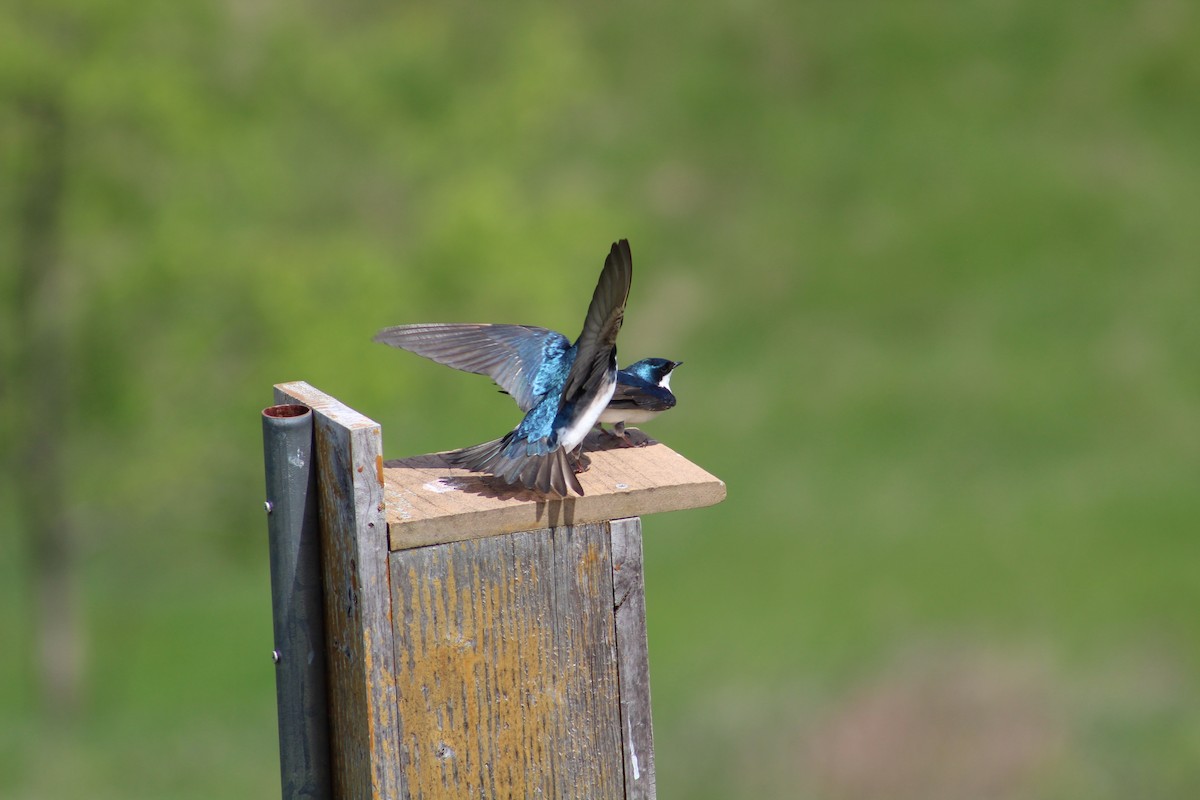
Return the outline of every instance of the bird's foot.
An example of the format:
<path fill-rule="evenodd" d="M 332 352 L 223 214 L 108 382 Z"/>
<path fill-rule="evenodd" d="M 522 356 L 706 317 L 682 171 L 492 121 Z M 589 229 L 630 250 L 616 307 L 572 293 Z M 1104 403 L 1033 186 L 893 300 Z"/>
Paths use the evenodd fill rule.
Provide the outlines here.
<path fill-rule="evenodd" d="M 641 446 L 630 437 L 625 427 L 624 423 L 619 422 L 614 425 L 614 430 L 611 435 L 619 441 L 621 447 L 628 448 Z"/>
<path fill-rule="evenodd" d="M 622 437 L 615 432 L 611 431 L 604 427 L 603 423 L 597 423 L 596 428 L 599 430 L 600 434 L 607 438 L 614 439 L 621 439 Z"/>
<path fill-rule="evenodd" d="M 590 469 L 591 461 L 590 457 L 580 453 L 570 459 L 572 468 L 575 474 L 580 474 Z"/>

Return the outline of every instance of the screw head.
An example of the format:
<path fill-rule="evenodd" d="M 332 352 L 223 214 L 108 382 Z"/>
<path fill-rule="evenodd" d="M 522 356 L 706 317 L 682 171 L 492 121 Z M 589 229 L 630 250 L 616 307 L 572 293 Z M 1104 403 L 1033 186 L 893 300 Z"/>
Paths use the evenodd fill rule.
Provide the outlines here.
<path fill-rule="evenodd" d="M 273 510 L 273 503 L 268 500 L 264 502 L 264 508 L 266 513 L 270 514 Z"/>
<path fill-rule="evenodd" d="M 281 661 L 281 653 L 276 648 L 272 652 L 272 659 L 274 664 L 279 664 Z"/>

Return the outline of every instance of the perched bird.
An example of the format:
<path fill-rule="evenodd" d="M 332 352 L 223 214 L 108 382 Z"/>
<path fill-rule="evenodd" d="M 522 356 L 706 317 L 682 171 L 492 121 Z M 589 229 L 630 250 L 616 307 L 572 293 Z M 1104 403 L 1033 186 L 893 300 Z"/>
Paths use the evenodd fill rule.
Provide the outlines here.
<path fill-rule="evenodd" d="M 412 352 L 448 366 L 493 378 L 506 394 L 513 396 L 522 412 L 528 412 L 541 395 L 523 391 L 529 384 L 523 378 L 538 371 L 532 364 L 539 363 L 548 341 L 558 341 L 557 347 L 568 349 L 570 341 L 560 333 L 541 327 L 504 324 L 413 324 L 390 327 L 379 332 L 372 340 Z M 626 425 L 644 423 L 677 404 L 669 384 L 672 371 L 683 363 L 661 358 L 647 358 L 618 370 L 616 387 L 612 398 L 596 423 L 601 432 L 634 446 L 625 429 Z M 613 432 L 604 428 L 605 423 L 614 425 Z"/>
<path fill-rule="evenodd" d="M 516 401 L 525 416 L 518 426 L 501 438 L 448 454 L 451 463 L 474 471 L 489 472 L 510 484 L 518 484 L 544 493 L 565 496 L 570 491 L 583 495 L 571 457 L 610 402 L 617 387 L 616 338 L 622 323 L 632 277 L 632 259 L 627 239 L 613 244 L 597 284 L 580 335 L 572 345 L 563 335 L 543 328 L 514 325 L 455 324 L 423 324 L 392 327 L 380 331 L 372 340 L 405 349 L 457 369 L 489 376 Z"/>
<path fill-rule="evenodd" d="M 670 388 L 671 372 L 683 363 L 660 358 L 648 358 L 631 364 L 618 372 L 616 389 L 608 405 L 599 417 L 598 424 L 602 432 L 610 433 L 603 428 L 604 423 L 613 424 L 615 430 L 611 434 L 628 446 L 634 446 L 625 430 L 625 425 L 644 423 L 676 405 L 676 399 Z"/>

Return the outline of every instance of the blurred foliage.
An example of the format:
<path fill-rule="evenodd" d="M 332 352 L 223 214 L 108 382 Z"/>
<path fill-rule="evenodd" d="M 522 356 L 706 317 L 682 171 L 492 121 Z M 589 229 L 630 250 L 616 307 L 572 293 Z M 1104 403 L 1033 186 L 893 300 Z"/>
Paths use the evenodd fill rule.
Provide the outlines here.
<path fill-rule="evenodd" d="M 456 447 L 494 437 L 515 422 L 514 408 L 487 383 L 368 342 L 378 327 L 410 321 L 513 321 L 575 332 L 609 241 L 628 235 L 637 265 L 621 360 L 657 355 L 686 360 L 674 383 L 682 403 L 649 430 L 729 483 L 723 506 L 646 519 L 646 558 L 659 782 L 663 797 L 934 797 L 1194 797 L 1200 789 L 1200 652 L 1196 632 L 1200 451 L 1199 323 L 1200 11 L 1184 0 L 1085 2 L 612 4 L 601 7 L 435 4 L 9 0 L 0 11 L 0 263 L 10 262 L 36 104 L 61 107 L 69 141 L 58 300 L 72 367 L 70 415 L 60 425 L 72 466 L 55 487 L 77 525 L 88 623 L 88 702 L 75 722 L 44 720 L 30 698 L 27 551 L 8 486 L 0 486 L 0 642 L 0 711 L 0 793 L 12 797 L 268 797 L 278 786 L 258 415 L 276 381 L 306 379 L 383 423 L 389 457 Z M 0 270 L 0 355 L 7 371 L 22 346 L 11 330 L 12 271 Z M 11 438 L 20 387 L 5 382 L 0 432 Z M 1037 749 L 1012 749 L 1035 730 Z"/>

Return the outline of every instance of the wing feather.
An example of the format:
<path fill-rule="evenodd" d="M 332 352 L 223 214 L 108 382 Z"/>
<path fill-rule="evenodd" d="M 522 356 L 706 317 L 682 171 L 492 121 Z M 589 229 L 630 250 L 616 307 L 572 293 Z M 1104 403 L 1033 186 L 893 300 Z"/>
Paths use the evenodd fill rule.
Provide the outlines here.
<path fill-rule="evenodd" d="M 608 405 L 609 409 L 627 410 L 632 409 L 660 412 L 673 408 L 676 404 L 676 399 L 672 392 L 659 386 L 638 379 L 628 380 L 629 376 L 619 372 L 618 382 L 613 396 Z"/>
<path fill-rule="evenodd" d="M 564 403 L 572 402 L 583 393 L 597 391 L 615 362 L 615 342 L 623 321 L 624 310 L 630 290 L 632 275 L 632 260 L 628 241 L 623 239 L 612 245 L 589 306 L 583 329 L 575 344 L 577 354 L 567 378 L 564 394 Z"/>
<path fill-rule="evenodd" d="M 557 358 L 569 349 L 570 343 L 562 334 L 541 327 L 503 324 L 428 323 L 396 326 L 383 329 L 373 337 L 373 341 L 400 348 L 453 368 L 490 377 L 494 382 L 513 397 L 522 411 L 526 412 L 540 401 L 544 387 L 537 386 L 530 378 L 537 373 L 547 358 Z"/>

